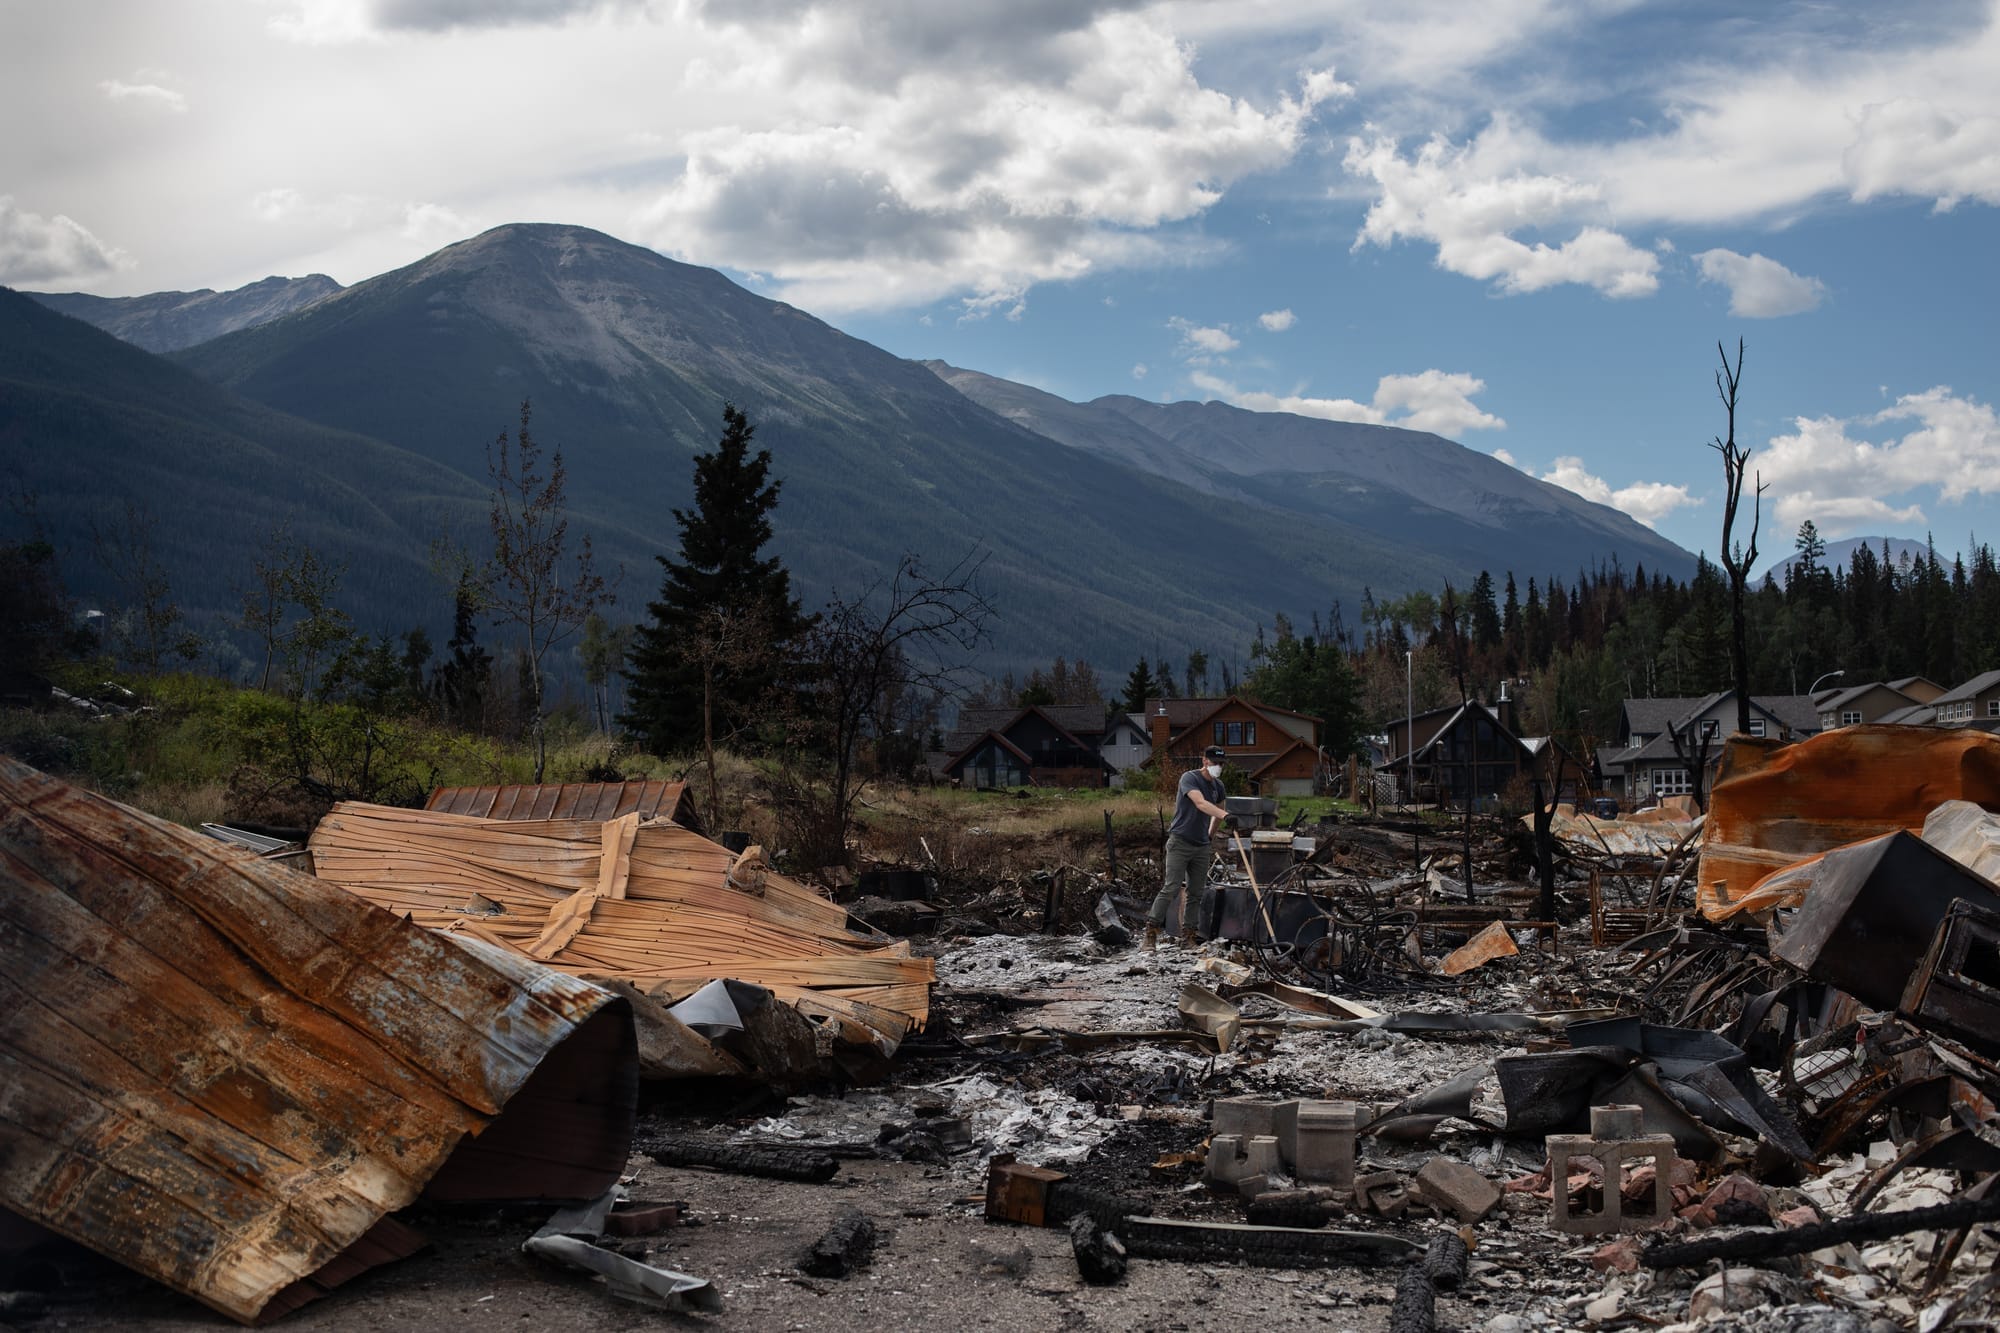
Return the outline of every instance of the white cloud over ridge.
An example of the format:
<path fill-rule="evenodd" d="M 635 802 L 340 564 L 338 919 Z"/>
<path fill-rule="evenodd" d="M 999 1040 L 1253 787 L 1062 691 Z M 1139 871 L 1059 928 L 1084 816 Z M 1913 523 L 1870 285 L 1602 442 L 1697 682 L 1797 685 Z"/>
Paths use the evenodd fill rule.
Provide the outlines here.
<path fill-rule="evenodd" d="M 1783 265 L 1760 254 L 1744 255 L 1720 247 L 1693 255 L 1703 282 L 1717 282 L 1730 290 L 1729 314 L 1747 318 L 1775 318 L 1801 313 L 1817 308 L 1825 296 L 1825 286 L 1820 280 L 1795 274 Z"/>
<path fill-rule="evenodd" d="M 132 260 L 125 253 L 104 243 L 81 225 L 64 215 L 47 217 L 17 208 L 11 196 L 0 195 L 0 284 L 43 284 L 59 281 L 79 281 L 104 275 L 129 266 Z"/>
<path fill-rule="evenodd" d="M 1831 535 L 1846 535 L 1873 522 L 1926 522 L 1920 496 L 1933 495 L 1943 503 L 1958 503 L 1976 496 L 2000 495 L 2000 419 L 1991 405 L 1956 394 L 1946 385 L 1903 396 L 1884 411 L 1850 421 L 1834 417 L 1798 418 L 1791 434 L 1774 437 L 1749 462 L 1768 485 L 1779 521 L 1789 527 L 1809 518 Z M 1901 434 L 1880 443 L 1854 437 L 1854 429 L 1911 422 Z"/>
<path fill-rule="evenodd" d="M 738 64 L 715 77 L 718 92 L 753 107 L 781 101 L 792 109 L 768 123 L 720 125 L 683 136 L 686 170 L 643 214 L 644 238 L 673 254 L 771 273 L 791 301 L 832 310 L 882 307 L 967 293 L 976 308 L 1016 305 L 1033 284 L 1213 249 L 1213 243 L 1172 231 L 1212 207 L 1234 181 L 1290 162 L 1316 109 L 1352 92 L 1325 71 L 1307 71 L 1292 91 L 1260 106 L 1201 84 L 1192 53 L 1156 15 L 1042 3 L 1016 7 L 778 5 L 706 10 L 709 22 L 737 46 Z"/>
<path fill-rule="evenodd" d="M 1431 369 L 1414 375 L 1387 375 L 1380 378 L 1372 402 L 1278 394 L 1244 389 L 1207 371 L 1193 371 L 1189 378 L 1196 387 L 1246 410 L 1287 413 L 1330 420 L 1394 426 L 1452 437 L 1474 430 L 1505 428 L 1505 421 L 1473 404 L 1471 396 L 1485 389 L 1484 381 L 1472 375 Z"/>
<path fill-rule="evenodd" d="M 1691 495 L 1686 485 L 1657 482 L 1640 482 L 1614 489 L 1603 479 L 1589 472 L 1581 458 L 1576 456 L 1561 456 L 1556 459 L 1551 470 L 1543 474 L 1540 479 L 1568 490 L 1589 500 L 1619 509 L 1649 527 L 1657 528 L 1659 521 L 1681 508 L 1701 505 L 1704 501 Z"/>

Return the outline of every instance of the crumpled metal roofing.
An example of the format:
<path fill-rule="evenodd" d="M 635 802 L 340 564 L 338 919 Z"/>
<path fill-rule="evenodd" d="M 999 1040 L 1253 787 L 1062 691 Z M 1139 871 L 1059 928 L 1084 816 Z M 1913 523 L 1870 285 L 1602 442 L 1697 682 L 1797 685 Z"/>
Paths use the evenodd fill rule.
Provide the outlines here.
<path fill-rule="evenodd" d="M 600 988 L 495 948 L 445 939 L 311 877 L 173 826 L 0 757 L 0 1205 L 246 1322 L 288 1310 L 376 1261 L 410 1252 L 413 1235 L 384 1217 L 431 1187 L 433 1197 L 590 1198 L 618 1178 L 629 1148 L 636 1080 L 629 1006 Z"/>

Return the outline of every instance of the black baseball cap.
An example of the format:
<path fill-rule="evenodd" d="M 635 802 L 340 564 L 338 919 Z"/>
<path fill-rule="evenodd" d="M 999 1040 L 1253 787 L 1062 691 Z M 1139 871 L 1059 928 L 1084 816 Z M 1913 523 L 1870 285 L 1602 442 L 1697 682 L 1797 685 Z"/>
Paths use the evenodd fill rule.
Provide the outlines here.
<path fill-rule="evenodd" d="M 1222 761 L 1228 759 L 1228 753 L 1223 747 L 1211 745 L 1203 751 L 1203 758 L 1211 760 Z"/>

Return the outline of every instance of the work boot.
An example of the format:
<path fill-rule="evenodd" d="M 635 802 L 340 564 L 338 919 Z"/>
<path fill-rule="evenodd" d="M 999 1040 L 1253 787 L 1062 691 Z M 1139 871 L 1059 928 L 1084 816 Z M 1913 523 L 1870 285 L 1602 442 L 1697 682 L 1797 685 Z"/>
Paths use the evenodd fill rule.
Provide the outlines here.
<path fill-rule="evenodd" d="M 1191 950 L 1199 949 L 1202 942 L 1198 934 L 1192 928 L 1184 928 L 1180 935 L 1180 943 L 1181 947 Z"/>
<path fill-rule="evenodd" d="M 1143 931 L 1140 945 L 1141 951 L 1151 952 L 1157 950 L 1160 934 L 1159 926 L 1149 924 Z"/>

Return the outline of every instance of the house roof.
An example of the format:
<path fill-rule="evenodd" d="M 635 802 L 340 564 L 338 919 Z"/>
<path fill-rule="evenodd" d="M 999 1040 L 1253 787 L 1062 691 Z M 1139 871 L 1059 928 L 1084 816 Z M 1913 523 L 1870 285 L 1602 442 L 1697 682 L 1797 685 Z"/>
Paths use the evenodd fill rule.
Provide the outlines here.
<path fill-rule="evenodd" d="M 1064 726 L 1057 714 L 1059 706 L 1031 705 L 1008 712 L 1002 726 L 994 726 L 962 743 L 963 732 L 956 733 L 947 743 L 955 746 L 952 757 L 946 764 L 947 769 L 956 767 L 988 737 L 992 737 L 1032 767 L 1035 761 L 1004 735 L 1030 714 L 1037 715 L 1054 727 L 1059 734 L 1077 748 L 1093 755 L 1102 767 L 1109 767 L 1098 752 L 1098 747 Z M 1096 717 L 1097 735 L 1101 736 L 1103 729 L 1102 713 L 1093 706 L 1072 706 L 1070 712 L 1080 708 Z M 999 710 L 969 710 L 989 714 Z"/>
<path fill-rule="evenodd" d="M 1496 728 L 1532 757 L 1532 753 L 1521 740 L 1498 716 L 1491 707 L 1476 701 L 1471 701 L 1454 710 L 1454 716 L 1438 729 L 1434 735 L 1414 753 L 1419 760 L 1429 751 L 1435 748 L 1458 723 L 1462 716 L 1474 710 L 1485 715 Z"/>
<path fill-rule="evenodd" d="M 1918 704 L 1895 710 L 1877 719 L 1877 724 L 1888 725 L 1930 725 L 1934 723 L 1938 712 L 1934 705 Z"/>
<path fill-rule="evenodd" d="M 972 740 L 969 744 L 951 756 L 942 767 L 948 772 L 959 767 L 990 740 L 996 743 L 1019 759 L 1025 767 L 1033 767 L 1033 759 L 1010 741 L 999 730 L 988 730 Z"/>
<path fill-rule="evenodd" d="M 1271 718 L 1281 715 L 1321 723 L 1323 718 L 1255 701 L 1239 695 L 1171 699 L 1149 698 L 1146 702 L 1145 718 L 1150 719 L 1164 708 L 1171 732 L 1177 734 L 1203 721 L 1220 708 L 1233 702 Z"/>
<path fill-rule="evenodd" d="M 1627 699 L 1624 703 L 1626 734 L 1645 734 L 1654 738 L 1646 747 L 1649 758 L 1654 744 L 1665 739 L 1669 726 L 1681 724 L 1711 710 L 1735 693 L 1732 689 L 1694 698 Z M 1818 709 L 1809 695 L 1753 696 L 1750 701 L 1752 707 L 1783 727 L 1800 734 L 1813 734 L 1819 730 Z M 1672 746 L 1668 744 L 1663 753 L 1672 754 Z"/>
<path fill-rule="evenodd" d="M 1317 758 L 1317 747 L 1309 745 L 1301 739 L 1293 738 L 1292 744 L 1283 748 L 1250 774 L 1251 780 L 1259 780 L 1267 772 L 1289 757 L 1295 752 L 1304 751 Z"/>
<path fill-rule="evenodd" d="M 1982 673 L 1939 696 L 1933 703 L 1938 704 L 1971 700 L 2000 684 L 2000 669 Z"/>
<path fill-rule="evenodd" d="M 1848 703 L 1857 701 L 1868 694 L 1878 689 L 1887 689 L 1900 695 L 1901 691 L 1896 689 L 1893 685 L 1883 682 L 1869 682 L 1841 690 L 1829 697 L 1824 695 L 1816 696 L 1818 710 L 1822 713 L 1837 711 Z"/>

